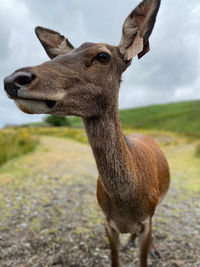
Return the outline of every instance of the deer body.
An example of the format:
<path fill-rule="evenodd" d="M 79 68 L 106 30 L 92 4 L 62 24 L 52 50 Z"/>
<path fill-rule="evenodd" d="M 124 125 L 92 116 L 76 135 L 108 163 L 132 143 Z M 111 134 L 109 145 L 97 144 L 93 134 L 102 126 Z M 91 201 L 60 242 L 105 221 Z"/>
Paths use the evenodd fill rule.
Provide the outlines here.
<path fill-rule="evenodd" d="M 125 137 L 122 132 L 120 124 L 119 115 L 117 111 L 113 111 L 101 120 L 94 118 L 88 120 L 84 120 L 87 136 L 92 149 L 100 176 L 97 183 L 97 198 L 100 206 L 106 217 L 106 230 L 111 244 L 112 258 L 113 266 L 119 266 L 118 252 L 119 250 L 119 244 L 118 233 L 130 233 L 137 236 L 142 240 L 144 231 L 151 232 L 151 220 L 158 202 L 162 200 L 168 189 L 169 185 L 169 167 L 164 155 L 160 149 L 150 137 L 136 134 Z M 141 266 L 145 266 L 146 256 L 141 255 Z M 146 238 L 147 247 L 149 247 L 150 239 Z"/>
<path fill-rule="evenodd" d="M 135 220 L 144 218 L 142 214 L 145 213 L 145 216 L 152 216 L 154 212 L 155 208 L 159 201 L 165 194 L 169 185 L 169 171 L 167 162 L 163 154 L 159 148 L 150 137 L 141 135 L 132 135 L 125 137 L 122 132 L 119 122 L 116 118 L 111 121 L 111 119 L 101 120 L 94 118 L 86 122 L 84 121 L 87 134 L 97 165 L 100 176 L 98 183 L 98 187 L 97 194 L 100 205 L 104 211 L 104 198 L 101 197 L 101 194 L 107 194 L 110 199 L 109 203 L 116 202 L 117 207 L 112 210 L 118 210 L 117 205 L 120 208 L 129 215 L 133 216 Z M 142 210 L 135 214 L 138 203 L 142 203 Z M 121 210 L 115 213 L 122 213 Z M 108 205 L 105 201 L 105 206 L 109 206 Z"/>
<path fill-rule="evenodd" d="M 112 267 L 119 267 L 120 263 L 118 255 L 119 249 L 119 233 L 130 233 L 134 239 L 138 235 L 140 250 L 140 267 L 147 267 L 147 257 L 151 241 L 152 227 L 152 217 L 158 204 L 167 192 L 169 185 L 169 168 L 163 153 L 150 137 L 139 135 L 124 136 L 121 127 L 118 109 L 118 95 L 122 74 L 131 63 L 132 58 L 137 55 L 141 59 L 149 50 L 149 38 L 154 26 L 161 0 L 143 0 L 131 13 L 127 18 L 123 26 L 122 38 L 118 47 L 102 43 L 85 43 L 76 49 L 65 37 L 54 31 L 40 27 L 36 27 L 36 33 L 51 60 L 38 66 L 19 69 L 4 80 L 5 89 L 9 97 L 13 99 L 19 108 L 23 111 L 30 114 L 37 113 L 80 116 L 83 120 L 90 145 L 94 155 L 99 173 L 97 185 L 97 198 L 106 218 L 106 232 L 110 242 L 112 263 Z"/>

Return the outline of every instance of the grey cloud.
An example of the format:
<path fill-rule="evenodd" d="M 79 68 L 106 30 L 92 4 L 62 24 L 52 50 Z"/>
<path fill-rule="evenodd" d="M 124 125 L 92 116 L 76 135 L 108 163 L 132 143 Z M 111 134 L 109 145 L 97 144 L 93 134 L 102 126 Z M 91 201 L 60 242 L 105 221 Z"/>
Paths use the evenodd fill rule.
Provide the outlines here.
<path fill-rule="evenodd" d="M 142 60 L 138 61 L 134 59 L 133 63 L 125 77 L 126 77 L 122 89 L 127 88 L 132 84 L 132 90 L 136 89 L 136 95 L 139 89 L 144 91 L 144 104 L 163 102 L 176 101 L 176 91 L 182 89 L 190 87 L 190 94 L 186 94 L 183 89 L 183 95 L 179 94 L 180 98 L 177 100 L 185 100 L 185 96 L 187 95 L 188 99 L 198 98 L 198 95 L 194 93 L 196 92 L 195 86 L 199 87 L 198 81 L 199 71 L 199 54 L 200 50 L 198 44 L 200 40 L 197 29 L 200 28 L 200 21 L 193 15 L 200 12 L 200 4 L 194 5 L 195 1 L 177 1 L 170 4 L 164 1 L 154 31 L 150 40 L 151 50 Z M 125 107 L 128 100 L 126 96 L 121 93 L 123 101 L 121 101 L 123 107 Z M 138 105 L 133 98 L 132 105 Z"/>
<path fill-rule="evenodd" d="M 3 51 L 0 54 L 0 62 L 2 62 L 6 60 L 8 58 L 9 54 L 9 50 L 7 46 L 8 45 L 9 35 L 8 29 L 6 29 L 3 25 L 3 23 L 1 19 L 1 13 L 0 15 L 0 28 L 1 38 L 0 47 L 0 51 Z"/>
<path fill-rule="evenodd" d="M 13 101 L 6 101 L 1 98 L 0 99 L 0 104 L 1 102 L 0 109 L 0 127 L 5 126 L 3 125 L 18 124 L 25 124 L 31 122 L 36 122 L 42 119 L 45 116 L 39 115 L 31 115 L 25 114 L 19 111 L 17 107 L 15 105 Z"/>
<path fill-rule="evenodd" d="M 117 45 L 121 37 L 122 24 L 126 17 L 140 0 L 129 0 L 125 1 L 121 0 L 103 0 L 99 1 L 89 0 L 84 1 L 80 0 L 58 0 L 60 1 L 38 0 L 0 0 L 0 34 L 1 38 L 0 45 L 0 115 L 0 124 L 16 122 L 14 123 L 19 123 L 25 120 L 37 119 L 38 118 L 24 114 L 16 108 L 3 92 L 3 88 L 2 83 L 3 77 L 20 67 L 38 64 L 48 59 L 34 33 L 34 27 L 39 25 L 51 28 L 60 32 L 66 36 L 76 47 L 87 41 L 100 42 L 106 42 Z M 199 46 L 200 40 L 199 34 L 200 24 L 199 16 L 200 12 L 200 3 L 195 0 L 187 0 L 165 1 L 163 0 L 154 31 L 150 39 L 151 50 L 145 57 L 140 60 L 134 59 L 131 66 L 123 76 L 124 81 L 122 84 L 120 94 L 120 106 L 124 108 L 127 107 L 139 106 L 154 103 L 175 101 L 196 98 L 200 97 L 200 82 L 199 73 L 200 69 L 199 62 L 200 50 Z"/>
<path fill-rule="evenodd" d="M 137 4 L 138 0 L 127 1 L 125 6 L 123 1 L 119 0 L 115 1 L 108 1 L 104 0 L 100 1 L 96 1 L 90 0 L 86 1 L 78 0 L 71 1 L 59 0 L 55 6 L 55 2 L 46 0 L 42 1 L 37 1 L 30 0 L 26 1 L 39 24 L 53 28 L 60 31 L 68 37 L 72 37 L 78 46 L 83 42 L 87 41 L 100 42 L 107 42 L 116 44 L 120 41 L 122 25 L 126 17 Z"/>

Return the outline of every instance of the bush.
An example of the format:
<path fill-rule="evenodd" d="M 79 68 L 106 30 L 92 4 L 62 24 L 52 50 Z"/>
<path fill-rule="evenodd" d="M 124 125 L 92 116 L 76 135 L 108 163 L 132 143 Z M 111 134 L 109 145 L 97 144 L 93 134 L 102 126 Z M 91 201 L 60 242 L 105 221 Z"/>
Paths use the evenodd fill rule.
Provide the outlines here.
<path fill-rule="evenodd" d="M 54 137 L 69 138 L 78 141 L 82 143 L 87 143 L 87 138 L 85 133 L 83 129 L 72 128 L 64 127 L 61 129 L 57 127 L 38 127 L 34 128 L 35 127 L 29 129 L 29 130 L 33 135 L 56 136 Z"/>
<path fill-rule="evenodd" d="M 195 156 L 196 155 L 198 157 L 200 157 L 200 144 L 199 142 L 196 146 Z"/>
<path fill-rule="evenodd" d="M 10 130 L 6 129 L 8 130 L 0 130 L 0 165 L 1 165 L 10 159 L 32 151 L 34 150 L 38 143 L 38 139 L 34 137 L 25 129 L 20 129 Z"/>
<path fill-rule="evenodd" d="M 62 116 L 50 115 L 46 117 L 45 117 L 44 121 L 49 125 L 54 126 L 69 126 L 70 124 L 69 120 L 66 117 Z"/>

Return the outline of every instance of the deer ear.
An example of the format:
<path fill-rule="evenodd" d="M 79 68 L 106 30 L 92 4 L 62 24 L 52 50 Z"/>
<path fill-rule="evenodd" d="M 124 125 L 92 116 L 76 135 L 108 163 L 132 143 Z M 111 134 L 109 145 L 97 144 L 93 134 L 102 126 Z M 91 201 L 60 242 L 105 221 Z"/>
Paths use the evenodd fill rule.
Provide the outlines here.
<path fill-rule="evenodd" d="M 161 0 L 143 0 L 130 14 L 126 19 L 123 26 L 123 30 L 121 40 L 119 46 L 121 52 L 123 53 L 125 60 L 130 60 L 137 55 L 139 59 L 146 54 L 150 49 L 149 42 L 149 38 L 152 32 L 156 19 L 157 14 L 159 9 Z"/>
<path fill-rule="evenodd" d="M 63 36 L 59 34 L 59 33 L 49 29 L 38 26 L 38 27 L 35 28 L 35 32 L 37 36 L 45 50 L 48 55 L 51 59 L 59 55 L 68 53 L 74 49 L 73 45 Z"/>

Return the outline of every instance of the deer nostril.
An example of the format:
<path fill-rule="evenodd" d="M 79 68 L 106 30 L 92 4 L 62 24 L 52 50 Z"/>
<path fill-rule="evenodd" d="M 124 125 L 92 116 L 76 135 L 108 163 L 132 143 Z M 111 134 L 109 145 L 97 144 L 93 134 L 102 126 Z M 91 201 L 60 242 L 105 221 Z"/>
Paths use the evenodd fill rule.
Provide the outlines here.
<path fill-rule="evenodd" d="M 22 87 L 26 85 L 28 85 L 34 80 L 36 76 L 33 74 L 29 72 L 20 71 L 15 73 L 14 74 L 9 76 L 4 79 L 4 88 L 7 93 L 9 97 L 13 98 L 17 98 L 18 96 L 18 90 Z"/>
<path fill-rule="evenodd" d="M 21 87 L 27 85 L 28 85 L 35 79 L 35 75 L 31 74 L 32 73 L 27 73 L 25 76 L 23 72 L 23 75 L 16 77 L 16 78 L 14 82 L 14 83 L 17 87 Z"/>

